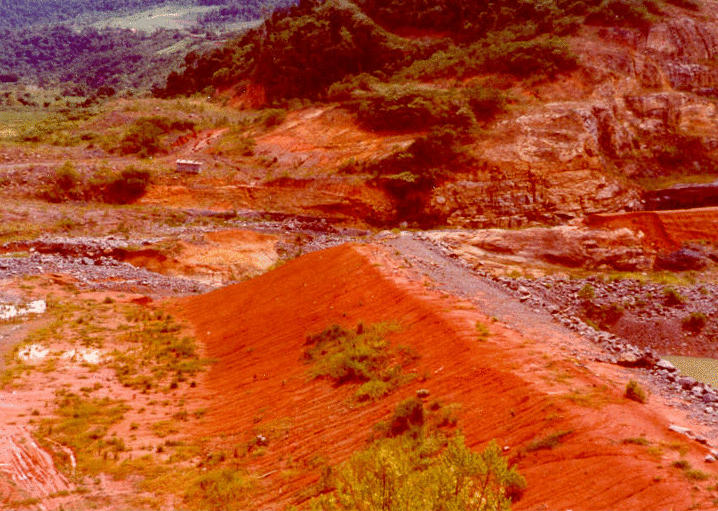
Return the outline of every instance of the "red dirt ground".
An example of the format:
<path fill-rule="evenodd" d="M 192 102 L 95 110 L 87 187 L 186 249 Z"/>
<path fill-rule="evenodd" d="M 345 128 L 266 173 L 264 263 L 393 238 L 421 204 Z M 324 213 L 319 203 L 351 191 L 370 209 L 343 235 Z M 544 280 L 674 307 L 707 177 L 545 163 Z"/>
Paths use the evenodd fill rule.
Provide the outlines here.
<path fill-rule="evenodd" d="M 541 345 L 483 316 L 470 305 L 410 282 L 392 260 L 374 248 L 345 245 L 302 257 L 256 279 L 200 296 L 180 300 L 175 306 L 178 313 L 195 324 L 197 337 L 206 344 L 207 355 L 218 360 L 209 372 L 204 387 L 209 411 L 196 435 L 210 435 L 229 445 L 261 433 L 270 439 L 265 453 L 254 458 L 251 469 L 261 476 L 262 491 L 252 504 L 259 509 L 281 509 L 285 504 L 302 502 L 302 491 L 318 479 L 321 459 L 336 464 L 364 446 L 375 424 L 389 416 L 396 403 L 424 387 L 443 403 L 460 403 L 459 424 L 471 448 L 479 448 L 495 437 L 528 480 L 528 488 L 514 509 L 624 509 L 629 510 L 688 509 L 716 509 L 704 482 L 691 481 L 670 464 L 680 456 L 670 448 L 682 449 L 693 465 L 718 476 L 718 471 L 702 462 L 707 448 L 667 430 L 668 423 L 675 420 L 655 396 L 646 406 L 622 398 L 623 387 L 631 374 L 611 366 L 575 363 L 554 347 Z M 409 346 L 421 356 L 411 369 L 418 377 L 378 403 L 363 406 L 349 405 L 355 386 L 334 387 L 327 380 L 312 380 L 302 354 L 306 335 L 320 331 L 335 322 L 352 328 L 361 320 L 366 324 L 382 321 L 399 321 L 403 328 L 391 336 L 392 342 Z M 571 431 L 556 448 L 526 452 L 527 444 L 556 431 Z M 645 446 L 621 443 L 625 439 L 645 435 L 653 447 L 663 445 L 662 452 L 649 453 Z M 477 341 L 476 320 L 489 325 L 489 340 Z"/>
<path fill-rule="evenodd" d="M 718 207 L 708 207 L 687 210 L 651 211 L 592 215 L 586 219 L 586 225 L 593 227 L 611 229 L 626 227 L 635 231 L 641 231 L 646 235 L 643 242 L 648 247 L 658 249 L 677 249 L 683 242 L 703 240 L 718 243 Z"/>

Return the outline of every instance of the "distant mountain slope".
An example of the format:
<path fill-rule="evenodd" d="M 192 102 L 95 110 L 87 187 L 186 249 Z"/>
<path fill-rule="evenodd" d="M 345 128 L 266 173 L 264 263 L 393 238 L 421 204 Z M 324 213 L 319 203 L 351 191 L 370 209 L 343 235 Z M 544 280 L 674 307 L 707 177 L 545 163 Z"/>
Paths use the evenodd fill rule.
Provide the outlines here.
<path fill-rule="evenodd" d="M 241 28 L 241 22 L 257 20 L 271 12 L 277 6 L 291 4 L 294 0 L 248 0 L 238 4 L 227 4 L 230 0 L 100 0 L 96 2 L 87 0 L 51 1 L 20 0 L 16 2 L 0 0 L 0 81 L 14 81 L 45 86 L 60 84 L 80 86 L 79 91 L 87 88 L 88 94 L 101 87 L 146 89 L 164 78 L 157 74 L 157 69 L 171 69 L 192 49 L 207 49 L 220 34 Z M 191 29 L 193 35 L 179 29 Z"/>
<path fill-rule="evenodd" d="M 81 16 L 144 10 L 153 6 L 169 3 L 167 0 L 0 0 L 0 28 L 14 29 L 28 26 L 65 21 L 74 21 Z M 194 3 L 193 0 L 183 0 L 187 3 Z M 181 4 L 181 0 L 173 2 Z"/>

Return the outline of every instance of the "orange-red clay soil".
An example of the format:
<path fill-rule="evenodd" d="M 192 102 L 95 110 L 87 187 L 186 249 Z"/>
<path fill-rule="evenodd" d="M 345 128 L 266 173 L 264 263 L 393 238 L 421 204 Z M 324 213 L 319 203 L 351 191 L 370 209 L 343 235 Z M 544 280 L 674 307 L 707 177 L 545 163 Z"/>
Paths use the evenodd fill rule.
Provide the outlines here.
<path fill-rule="evenodd" d="M 176 306 L 177 312 L 195 325 L 198 338 L 206 344 L 207 355 L 217 360 L 208 373 L 205 385 L 208 412 L 197 435 L 210 436 L 228 444 L 251 440 L 259 432 L 270 439 L 265 453 L 254 458 L 251 469 L 262 476 L 260 495 L 252 502 L 255 509 L 282 509 L 286 504 L 303 502 L 302 492 L 318 479 L 320 460 L 338 463 L 366 445 L 374 424 L 388 418 L 397 403 L 424 387 L 431 392 L 430 398 L 461 405 L 458 424 L 471 448 L 479 449 L 495 438 L 527 479 L 528 487 L 514 509 L 623 509 L 628 510 L 715 509 L 706 481 L 690 481 L 680 469 L 671 466 L 681 448 L 692 465 L 717 476 L 718 471 L 702 461 L 707 448 L 669 431 L 665 407 L 651 401 L 646 406 L 622 397 L 628 374 L 610 367 L 605 374 L 620 374 L 613 381 L 588 367 L 575 363 L 556 349 L 536 343 L 481 315 L 471 306 L 407 280 L 378 248 L 347 245 L 304 256 L 256 279 L 200 296 L 183 299 Z M 367 324 L 383 321 L 398 321 L 403 328 L 389 337 L 393 343 L 410 346 L 420 357 L 409 369 L 417 377 L 383 400 L 364 406 L 350 404 L 355 385 L 333 386 L 330 381 L 311 378 L 303 356 L 306 334 L 319 332 L 334 323 L 353 328 L 360 320 Z M 533 441 L 558 431 L 570 431 L 557 447 L 529 452 L 525 448 Z M 477 338 L 476 320 L 488 325 L 491 334 L 485 341 Z M 622 442 L 644 434 L 654 448 Z"/>
<path fill-rule="evenodd" d="M 648 211 L 625 213 L 599 214 L 588 217 L 586 221 L 588 226 L 609 229 L 628 228 L 634 231 L 642 231 L 645 235 L 643 242 L 645 246 L 658 249 L 676 249 L 683 243 L 689 241 L 708 241 L 718 243 L 718 207 L 708 207 L 687 210 Z"/>

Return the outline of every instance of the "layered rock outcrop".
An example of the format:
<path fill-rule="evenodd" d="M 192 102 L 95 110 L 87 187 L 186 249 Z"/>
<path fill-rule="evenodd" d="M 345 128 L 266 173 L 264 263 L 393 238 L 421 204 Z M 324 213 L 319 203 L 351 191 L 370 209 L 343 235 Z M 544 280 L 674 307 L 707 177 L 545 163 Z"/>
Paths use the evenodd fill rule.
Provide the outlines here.
<path fill-rule="evenodd" d="M 573 41 L 573 48 L 582 63 L 580 69 L 556 84 L 539 86 L 532 92 L 540 102 L 496 123 L 473 149 L 475 155 L 485 163 L 477 170 L 462 174 L 434 189 L 430 204 L 432 211 L 452 225 L 479 227 L 513 227 L 535 223 L 559 223 L 573 217 L 599 212 L 643 210 L 642 190 L 633 179 L 657 177 L 675 173 L 692 174 L 710 172 L 718 156 L 718 60 L 718 12 L 708 7 L 698 13 L 677 9 L 646 31 L 621 28 L 585 28 Z"/>

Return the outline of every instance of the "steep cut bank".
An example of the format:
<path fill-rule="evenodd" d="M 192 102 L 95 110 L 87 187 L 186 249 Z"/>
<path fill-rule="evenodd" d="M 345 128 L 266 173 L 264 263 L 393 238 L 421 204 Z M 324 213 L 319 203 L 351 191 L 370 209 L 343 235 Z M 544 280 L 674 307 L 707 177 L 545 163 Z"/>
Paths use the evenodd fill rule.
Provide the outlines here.
<path fill-rule="evenodd" d="M 652 400 L 646 406 L 622 398 L 623 387 L 631 374 L 593 364 L 576 363 L 550 345 L 539 344 L 478 313 L 471 305 L 412 282 L 394 259 L 378 247 L 345 245 L 299 258 L 274 271 L 247 282 L 177 302 L 176 311 L 194 324 L 198 338 L 205 343 L 207 355 L 217 360 L 201 387 L 209 404 L 203 424 L 194 434 L 213 437 L 229 444 L 263 435 L 267 441 L 262 456 L 253 456 L 249 469 L 260 475 L 261 492 L 253 502 L 257 509 L 279 509 L 290 503 L 302 504 L 310 493 L 306 488 L 318 480 L 322 462 L 337 463 L 364 445 L 376 423 L 387 418 L 397 403 L 421 388 L 429 389 L 432 399 L 459 404 L 458 423 L 472 448 L 479 448 L 494 437 L 527 479 L 528 487 L 515 509 L 680 509 L 713 507 L 708 482 L 692 480 L 671 464 L 680 457 L 702 468 L 706 448 L 668 430 L 667 410 Z M 303 358 L 306 334 L 319 332 L 335 322 L 351 329 L 360 321 L 366 324 L 389 321 L 400 322 L 401 330 L 389 336 L 392 344 L 409 346 L 419 357 L 407 370 L 417 377 L 380 401 L 363 406 L 350 405 L 353 385 L 333 386 L 329 381 L 309 378 L 310 367 Z M 477 322 L 487 326 L 489 337 L 477 336 Z"/>
<path fill-rule="evenodd" d="M 707 207 L 688 210 L 653 211 L 592 215 L 586 219 L 586 224 L 591 227 L 615 230 L 626 227 L 635 232 L 641 231 L 644 235 L 642 241 L 648 247 L 662 249 L 677 249 L 683 242 L 696 241 L 718 242 L 718 207 Z"/>

